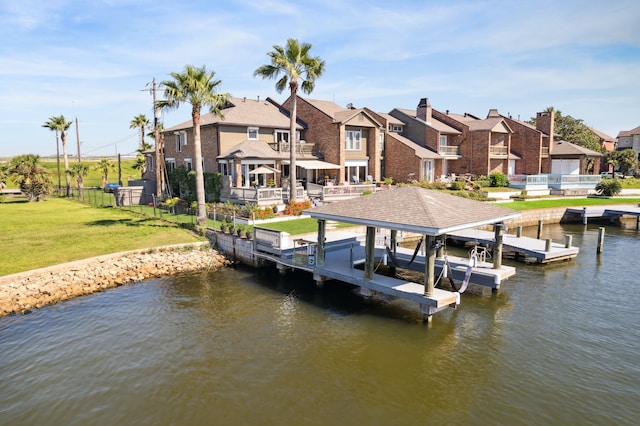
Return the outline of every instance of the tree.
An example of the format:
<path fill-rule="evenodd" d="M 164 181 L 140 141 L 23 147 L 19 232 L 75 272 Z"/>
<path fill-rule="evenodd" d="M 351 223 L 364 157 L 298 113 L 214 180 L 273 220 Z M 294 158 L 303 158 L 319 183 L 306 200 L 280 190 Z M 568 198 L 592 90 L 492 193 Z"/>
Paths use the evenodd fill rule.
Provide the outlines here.
<path fill-rule="evenodd" d="M 75 163 L 71 165 L 70 172 L 75 179 L 77 188 L 81 197 L 83 194 L 83 184 L 84 178 L 89 172 L 89 166 L 85 164 L 81 163 Z"/>
<path fill-rule="evenodd" d="M 638 158 L 636 152 L 632 149 L 624 149 L 622 150 L 606 152 L 605 156 L 605 160 L 607 164 L 613 166 L 614 170 L 618 167 L 622 171 L 626 173 L 635 173 L 638 167 Z"/>
<path fill-rule="evenodd" d="M 8 173 L 7 166 L 3 164 L 0 164 L 0 190 L 3 190 L 6 186 L 8 177 Z"/>
<path fill-rule="evenodd" d="M 144 114 L 140 114 L 132 119 L 130 123 L 130 129 L 136 128 L 140 128 L 140 148 L 146 145 L 144 139 L 145 135 L 145 131 L 149 126 L 149 121 Z M 148 145 L 150 149 L 150 145 L 146 144 Z"/>
<path fill-rule="evenodd" d="M 297 39 L 288 39 L 285 47 L 274 45 L 273 51 L 266 53 L 271 59 L 271 63 L 260 67 L 254 72 L 254 77 L 259 76 L 265 79 L 277 79 L 276 90 L 280 93 L 288 86 L 290 90 L 291 105 L 290 110 L 290 132 L 289 136 L 290 142 L 290 190 L 289 201 L 296 201 L 296 148 L 297 94 L 299 86 L 305 94 L 309 94 L 313 91 L 316 79 L 320 77 L 324 71 L 325 63 L 318 57 L 310 57 L 309 52 L 312 46 L 309 42 L 300 44 Z M 302 84 L 297 83 L 302 78 Z"/>
<path fill-rule="evenodd" d="M 103 187 L 107 184 L 108 180 L 109 171 L 114 169 L 115 165 L 108 159 L 103 159 L 98 162 L 95 169 L 101 171 L 102 175 L 102 181 Z"/>
<path fill-rule="evenodd" d="M 50 119 L 41 126 L 47 128 L 50 130 L 55 132 L 56 140 L 56 153 L 57 167 L 58 187 L 58 191 L 61 186 L 61 171 L 60 167 L 59 136 L 58 127 L 54 116 Z"/>
<path fill-rule="evenodd" d="M 558 135 L 559 139 L 590 149 L 597 152 L 603 152 L 604 150 L 600 144 L 599 139 L 588 126 L 584 124 L 582 119 L 576 119 L 570 116 L 563 116 L 561 111 L 555 110 L 552 106 L 547 108 L 544 112 L 549 113 L 555 111 L 554 128 L 554 132 Z M 533 117 L 527 122 L 535 126 L 537 118 Z"/>
<path fill-rule="evenodd" d="M 68 158 L 66 148 L 67 134 L 65 133 L 69 128 L 73 122 L 68 122 L 63 115 L 61 115 L 57 117 L 51 117 L 43 126 L 55 131 L 56 131 L 56 136 L 59 131 L 61 142 L 62 142 L 66 182 L 66 196 L 70 196 L 71 190 L 71 178 L 69 168 Z"/>
<path fill-rule="evenodd" d="M 18 185 L 20 189 L 28 198 L 30 202 L 35 201 L 41 201 L 45 196 L 50 194 L 53 188 L 53 183 L 50 178 L 47 169 L 40 164 L 40 156 L 32 154 L 25 154 L 20 156 L 14 157 L 9 161 L 8 172 L 14 182 Z"/>
<path fill-rule="evenodd" d="M 165 100 L 158 100 L 156 107 L 161 108 L 177 108 L 183 103 L 189 103 L 192 108 L 192 116 L 194 140 L 194 165 L 196 176 L 196 198 L 198 206 L 197 221 L 198 225 L 205 225 L 207 220 L 201 147 L 200 126 L 201 108 L 207 106 L 211 112 L 224 119 L 221 109 L 227 104 L 230 95 L 226 93 L 217 93 L 217 87 L 221 84 L 221 80 L 214 80 L 215 72 L 206 70 L 205 66 L 198 68 L 191 65 L 186 65 L 182 73 L 169 73 L 173 80 L 163 81 Z"/>

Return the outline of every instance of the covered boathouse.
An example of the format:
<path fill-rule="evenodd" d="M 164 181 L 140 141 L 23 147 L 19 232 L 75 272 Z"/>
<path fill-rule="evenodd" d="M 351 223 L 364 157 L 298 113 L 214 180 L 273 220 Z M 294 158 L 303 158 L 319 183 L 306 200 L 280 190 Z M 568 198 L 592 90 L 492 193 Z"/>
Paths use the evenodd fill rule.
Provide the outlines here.
<path fill-rule="evenodd" d="M 359 286 L 363 294 L 377 292 L 418 302 L 426 320 L 430 321 L 433 314 L 448 307 L 455 307 L 459 302 L 459 293 L 435 288 L 436 256 L 447 233 L 480 226 L 495 224 L 496 244 L 494 250 L 501 250 L 501 240 L 504 227 L 502 222 L 520 216 L 518 212 L 489 203 L 485 203 L 418 187 L 400 187 L 307 210 L 302 213 L 318 220 L 317 240 L 313 242 L 313 261 L 303 268 L 313 273 L 317 282 L 327 279 L 335 279 Z M 375 261 L 383 256 L 384 252 L 376 248 L 376 228 L 390 231 L 390 246 L 396 255 L 398 231 L 417 234 L 425 238 L 425 254 L 419 262 L 424 264 L 424 282 L 420 284 L 375 273 Z M 328 249 L 326 221 L 345 222 L 366 227 L 365 245 L 334 250 Z M 501 264 L 501 253 L 494 253 L 494 262 L 484 272 L 473 268 L 478 277 L 484 275 L 498 281 L 514 274 L 516 269 Z M 364 270 L 354 269 L 353 264 L 364 261 Z"/>

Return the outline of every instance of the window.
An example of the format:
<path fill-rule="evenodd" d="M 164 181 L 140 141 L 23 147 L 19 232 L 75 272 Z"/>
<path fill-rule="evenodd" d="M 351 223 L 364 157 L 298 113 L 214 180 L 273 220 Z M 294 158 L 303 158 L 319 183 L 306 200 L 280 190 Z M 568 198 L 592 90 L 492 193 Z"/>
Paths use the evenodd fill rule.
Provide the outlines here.
<path fill-rule="evenodd" d="M 176 152 L 182 152 L 183 148 L 183 147 L 187 145 L 187 141 L 186 132 L 182 131 L 184 132 L 177 132 L 175 133 L 176 141 Z"/>
<path fill-rule="evenodd" d="M 259 136 L 259 128 L 257 127 L 248 127 L 247 132 L 247 139 L 250 140 L 257 140 L 259 139 L 258 134 Z"/>
<path fill-rule="evenodd" d="M 447 146 L 447 136 L 445 135 L 440 135 L 440 146 L 442 147 Z"/>
<path fill-rule="evenodd" d="M 166 169 L 169 171 L 174 171 L 176 168 L 175 158 L 167 158 L 166 161 Z"/>
<path fill-rule="evenodd" d="M 351 151 L 361 151 L 361 130 L 346 130 L 345 133 L 345 149 Z"/>
<path fill-rule="evenodd" d="M 276 130 L 275 133 L 275 141 L 278 142 L 289 142 L 289 131 L 280 130 Z"/>
<path fill-rule="evenodd" d="M 229 170 L 228 163 L 224 162 L 220 163 L 218 163 L 218 170 L 223 176 L 227 176 L 230 175 Z"/>
<path fill-rule="evenodd" d="M 380 151 L 384 151 L 385 134 L 382 132 L 380 132 L 379 135 L 379 147 Z"/>
<path fill-rule="evenodd" d="M 392 132 L 401 133 L 403 130 L 403 126 L 399 125 L 389 124 L 389 131 Z"/>
<path fill-rule="evenodd" d="M 191 158 L 185 158 L 184 161 L 184 165 L 186 170 L 189 171 L 193 170 L 192 163 L 192 162 Z"/>

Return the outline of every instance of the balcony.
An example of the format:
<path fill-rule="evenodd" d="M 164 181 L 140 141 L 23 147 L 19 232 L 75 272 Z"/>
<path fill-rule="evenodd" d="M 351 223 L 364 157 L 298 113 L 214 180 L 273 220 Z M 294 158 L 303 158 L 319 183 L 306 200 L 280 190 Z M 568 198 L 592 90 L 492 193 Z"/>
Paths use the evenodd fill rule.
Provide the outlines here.
<path fill-rule="evenodd" d="M 308 143 L 304 141 L 299 141 L 296 147 L 298 153 L 304 155 L 309 155 L 313 152 L 314 144 L 312 143 Z M 290 152 L 290 144 L 287 142 L 281 141 L 283 142 L 277 143 L 273 142 L 268 144 L 276 151 L 286 153 Z"/>
<path fill-rule="evenodd" d="M 509 154 L 508 147 L 506 146 L 490 146 L 489 148 L 489 152 L 490 158 L 508 158 L 508 152 Z"/>
<path fill-rule="evenodd" d="M 541 157 L 544 158 L 548 158 L 549 156 L 549 147 L 542 147 L 541 150 Z"/>
<path fill-rule="evenodd" d="M 460 147 L 458 146 L 452 146 L 440 145 L 438 151 L 439 154 L 443 156 L 451 156 L 458 157 L 461 155 L 460 152 Z"/>

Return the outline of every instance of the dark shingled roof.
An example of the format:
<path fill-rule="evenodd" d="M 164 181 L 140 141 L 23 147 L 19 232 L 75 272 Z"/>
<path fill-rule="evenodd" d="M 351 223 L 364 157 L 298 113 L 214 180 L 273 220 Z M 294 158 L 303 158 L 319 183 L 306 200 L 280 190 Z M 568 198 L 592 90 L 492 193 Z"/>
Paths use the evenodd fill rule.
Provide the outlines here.
<path fill-rule="evenodd" d="M 492 204 L 477 201 L 447 194 L 442 192 L 409 186 L 381 191 L 373 194 L 305 210 L 304 214 L 319 219 L 332 220 L 396 230 L 401 230 L 431 235 L 440 235 L 459 230 L 503 221 L 520 216 L 519 212 Z"/>

